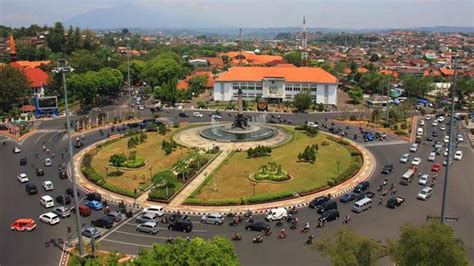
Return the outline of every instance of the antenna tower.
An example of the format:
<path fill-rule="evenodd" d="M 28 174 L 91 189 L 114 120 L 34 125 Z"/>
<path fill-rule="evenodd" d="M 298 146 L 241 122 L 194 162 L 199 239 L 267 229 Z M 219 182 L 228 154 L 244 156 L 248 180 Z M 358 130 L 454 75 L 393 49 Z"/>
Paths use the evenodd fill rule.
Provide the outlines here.
<path fill-rule="evenodd" d="M 304 16 L 303 18 L 303 24 L 302 41 L 302 45 L 301 62 L 301 66 L 307 66 L 308 61 L 307 44 L 307 36 L 306 21 Z"/>
<path fill-rule="evenodd" d="M 242 28 L 240 28 L 239 31 L 239 66 L 242 66 L 243 48 L 242 45 Z"/>

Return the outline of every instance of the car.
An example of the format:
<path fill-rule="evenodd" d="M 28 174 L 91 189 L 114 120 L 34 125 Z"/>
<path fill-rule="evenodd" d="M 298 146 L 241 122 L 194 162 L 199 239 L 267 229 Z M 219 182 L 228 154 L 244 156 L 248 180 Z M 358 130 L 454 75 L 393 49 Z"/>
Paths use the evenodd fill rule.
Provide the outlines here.
<path fill-rule="evenodd" d="M 52 197 L 48 195 L 45 195 L 41 197 L 40 200 L 41 205 L 45 207 L 45 208 L 49 208 L 54 207 L 54 201 Z"/>
<path fill-rule="evenodd" d="M 92 220 L 91 223 L 92 226 L 97 227 L 108 229 L 112 228 L 114 223 L 114 218 L 108 216 L 104 216 L 100 218 L 95 220 Z"/>
<path fill-rule="evenodd" d="M 69 197 L 74 197 L 74 196 L 73 188 L 67 188 L 65 191 L 67 195 L 71 196 Z M 76 193 L 79 198 L 80 194 L 80 193 L 77 189 Z"/>
<path fill-rule="evenodd" d="M 420 176 L 418 182 L 419 186 L 420 185 L 426 186 L 428 184 L 429 176 L 428 174 L 424 174 Z"/>
<path fill-rule="evenodd" d="M 137 225 L 136 230 L 137 232 L 141 232 L 145 233 L 154 234 L 158 233 L 160 229 L 158 223 L 156 222 L 146 222 Z"/>
<path fill-rule="evenodd" d="M 222 116 L 218 114 L 212 114 L 211 117 L 211 119 L 222 119 Z"/>
<path fill-rule="evenodd" d="M 445 119 L 445 117 L 443 116 L 439 116 L 441 117 L 437 117 L 439 118 L 437 119 L 439 123 L 442 123 Z"/>
<path fill-rule="evenodd" d="M 117 223 L 121 221 L 122 221 L 122 215 L 121 213 L 116 211 L 113 211 L 109 213 L 105 216 L 112 217 L 114 220 L 114 222 L 118 222 Z"/>
<path fill-rule="evenodd" d="M 263 222 L 254 222 L 245 226 L 246 231 L 247 230 L 256 231 L 265 232 L 269 230 L 270 230 L 270 226 L 267 223 Z"/>
<path fill-rule="evenodd" d="M 458 134 L 456 138 L 457 142 L 464 142 L 464 139 L 462 135 L 460 134 Z"/>
<path fill-rule="evenodd" d="M 35 184 L 33 183 L 27 183 L 25 186 L 25 190 L 28 194 L 29 195 L 33 195 L 38 193 L 37 188 Z"/>
<path fill-rule="evenodd" d="M 47 168 L 48 167 L 52 165 L 52 160 L 49 158 L 45 158 L 44 164 Z"/>
<path fill-rule="evenodd" d="M 24 157 L 20 159 L 20 166 L 28 164 L 27 163 L 27 157 Z"/>
<path fill-rule="evenodd" d="M 434 127 L 438 126 L 438 121 L 436 120 L 435 119 L 432 123 L 433 128 Z"/>
<path fill-rule="evenodd" d="M 101 210 L 103 208 L 103 204 L 101 202 L 94 200 L 89 201 L 86 205 L 87 206 L 92 210 Z"/>
<path fill-rule="evenodd" d="M 324 222 L 329 222 L 335 220 L 337 220 L 340 216 L 340 214 L 338 210 L 336 209 L 331 209 L 324 212 L 319 216 L 318 220 Z"/>
<path fill-rule="evenodd" d="M 409 159 L 410 155 L 411 154 L 406 153 L 404 154 L 402 154 L 400 158 L 400 163 L 407 163 Z"/>
<path fill-rule="evenodd" d="M 448 159 L 446 159 L 443 161 L 443 165 L 446 166 L 447 166 L 448 162 Z M 452 165 L 453 161 L 452 159 L 449 159 L 449 165 Z"/>
<path fill-rule="evenodd" d="M 463 155 L 462 151 L 458 150 L 458 152 L 457 150 L 454 156 L 454 159 L 457 160 L 462 160 Z"/>
<path fill-rule="evenodd" d="M 435 153 L 434 151 L 430 153 L 428 157 L 428 161 L 434 162 L 436 158 L 436 151 Z"/>
<path fill-rule="evenodd" d="M 444 138 L 444 143 L 449 143 L 450 138 L 449 135 L 446 135 Z"/>
<path fill-rule="evenodd" d="M 368 192 L 360 193 L 358 194 L 355 200 L 358 201 L 365 198 L 372 198 L 370 199 L 374 198 L 375 195 L 376 194 L 370 191 L 366 191 Z"/>
<path fill-rule="evenodd" d="M 101 194 L 100 194 L 96 192 L 92 192 L 92 193 L 87 194 L 86 199 L 90 201 L 99 201 L 99 203 L 102 199 Z"/>
<path fill-rule="evenodd" d="M 432 116 L 430 115 L 425 115 L 424 119 L 425 117 L 425 120 L 431 120 Z"/>
<path fill-rule="evenodd" d="M 369 132 L 365 132 L 364 135 L 364 141 L 369 142 L 374 140 L 375 139 L 375 135 L 373 133 Z"/>
<path fill-rule="evenodd" d="M 410 148 L 410 152 L 416 152 L 418 147 L 418 144 L 414 143 L 412 144 L 411 144 Z"/>
<path fill-rule="evenodd" d="M 86 217 L 91 215 L 91 209 L 86 205 L 82 205 L 84 204 L 80 205 L 79 206 L 79 212 L 82 217 Z M 71 211 L 75 213 L 76 211 L 76 209 L 75 208 L 71 208 Z"/>
<path fill-rule="evenodd" d="M 434 151 L 436 155 L 441 155 L 441 148 L 435 148 Z"/>
<path fill-rule="evenodd" d="M 349 192 L 345 194 L 340 197 L 340 202 L 345 203 L 355 200 L 358 196 L 358 194 L 354 192 Z"/>
<path fill-rule="evenodd" d="M 435 141 L 433 145 L 434 148 L 441 148 L 442 146 L 441 142 L 439 141 Z"/>
<path fill-rule="evenodd" d="M 440 128 L 441 131 L 445 131 L 446 130 L 446 126 L 445 125 L 441 125 Z"/>
<path fill-rule="evenodd" d="M 60 220 L 59 216 L 52 212 L 48 212 L 48 213 L 41 214 L 39 217 L 39 220 L 45 223 L 52 225 L 58 224 L 60 221 Z"/>
<path fill-rule="evenodd" d="M 190 116 L 188 114 L 184 112 L 181 112 L 177 115 L 180 117 L 184 118 L 188 118 Z"/>
<path fill-rule="evenodd" d="M 390 198 L 389 198 L 386 203 L 386 207 L 393 209 L 401 206 L 405 202 L 405 198 L 398 196 L 394 196 Z"/>
<path fill-rule="evenodd" d="M 17 146 L 15 146 L 12 150 L 13 153 L 21 153 L 21 149 Z"/>
<path fill-rule="evenodd" d="M 379 139 L 386 139 L 386 133 L 384 132 L 376 132 L 375 135 L 376 138 Z"/>
<path fill-rule="evenodd" d="M 46 182 L 45 180 L 42 184 L 43 187 L 45 191 L 49 191 L 54 189 L 54 186 L 52 182 L 48 180 Z"/>
<path fill-rule="evenodd" d="M 176 220 L 178 221 L 171 222 L 168 226 L 168 230 L 180 231 L 188 233 L 192 231 L 193 227 L 193 225 L 191 221 L 185 220 Z"/>
<path fill-rule="evenodd" d="M 24 183 L 29 182 L 28 175 L 27 177 L 26 173 L 20 173 L 17 177 L 17 178 L 20 183 Z"/>
<path fill-rule="evenodd" d="M 57 215 L 62 218 L 66 218 L 70 216 L 71 215 L 71 211 L 66 207 L 62 206 L 58 206 L 60 207 L 55 207 L 52 212 L 56 214 Z"/>
<path fill-rule="evenodd" d="M 62 170 L 58 172 L 58 175 L 60 179 L 67 179 L 67 176 L 66 171 Z"/>
<path fill-rule="evenodd" d="M 97 239 L 101 237 L 101 231 L 95 227 L 91 227 L 93 226 L 89 227 L 88 227 L 81 230 L 81 235 L 90 239 Z"/>
<path fill-rule="evenodd" d="M 432 137 L 438 137 L 438 135 L 437 131 L 433 131 L 432 133 Z"/>
<path fill-rule="evenodd" d="M 431 141 L 429 142 L 433 141 L 433 137 L 429 136 L 428 135 L 425 139 L 427 140 L 425 141 Z"/>
<path fill-rule="evenodd" d="M 441 164 L 437 163 L 436 163 L 432 165 L 431 171 L 434 172 L 439 172 L 441 168 Z"/>
<path fill-rule="evenodd" d="M 431 198 L 432 192 L 433 191 L 431 187 L 426 187 L 424 188 L 418 193 L 417 198 L 421 200 L 427 200 L 430 196 Z"/>
<path fill-rule="evenodd" d="M 148 213 L 152 213 L 157 214 L 160 218 L 163 214 L 164 216 L 164 208 L 158 205 L 152 205 L 152 206 L 144 208 L 144 211 Z"/>
<path fill-rule="evenodd" d="M 157 222 L 158 220 L 158 215 L 154 213 L 145 213 L 140 215 L 136 218 L 136 222 L 138 223 L 153 222 Z"/>
<path fill-rule="evenodd" d="M 370 185 L 368 181 L 363 181 L 356 185 L 356 186 L 353 191 L 356 193 L 361 193 L 369 188 Z"/>
<path fill-rule="evenodd" d="M 388 174 L 393 171 L 394 167 L 393 164 L 386 164 L 388 165 L 384 165 L 382 170 L 381 173 L 384 174 Z"/>
<path fill-rule="evenodd" d="M 421 158 L 420 157 L 416 157 L 412 160 L 411 164 L 417 166 L 419 166 L 421 162 Z"/>
<path fill-rule="evenodd" d="M 448 156 L 448 149 L 447 147 L 444 151 L 443 155 L 446 156 Z"/>
<path fill-rule="evenodd" d="M 202 118 L 203 116 L 203 114 L 199 112 L 194 112 L 192 113 L 193 117 Z"/>
<path fill-rule="evenodd" d="M 329 201 L 329 197 L 325 196 L 322 196 L 315 198 L 307 205 L 311 208 L 315 208 L 323 203 L 327 201 Z"/>
<path fill-rule="evenodd" d="M 280 220 L 287 218 L 288 214 L 287 210 L 285 208 L 281 208 L 273 208 L 268 211 L 265 216 L 265 220 L 269 221 Z M 328 202 L 323 203 L 324 204 Z M 318 206 L 319 207 L 322 205 Z"/>
<path fill-rule="evenodd" d="M 10 229 L 13 231 L 28 231 L 28 232 L 32 231 L 36 228 L 36 224 L 34 220 L 35 219 L 27 218 L 21 218 L 16 220 L 10 225 Z"/>
<path fill-rule="evenodd" d="M 146 108 L 142 105 L 139 105 L 138 108 L 139 110 L 143 110 Z"/>
<path fill-rule="evenodd" d="M 210 213 L 212 214 L 203 215 L 201 218 L 201 223 L 209 224 L 222 225 L 224 221 L 224 217 L 220 214 L 216 213 Z"/>
<path fill-rule="evenodd" d="M 67 205 L 71 204 L 71 200 L 69 196 L 65 195 L 60 195 L 56 197 L 55 198 L 56 202 L 62 205 Z"/>
<path fill-rule="evenodd" d="M 44 176 L 44 170 L 40 168 L 36 168 L 36 172 L 35 170 L 37 176 Z"/>

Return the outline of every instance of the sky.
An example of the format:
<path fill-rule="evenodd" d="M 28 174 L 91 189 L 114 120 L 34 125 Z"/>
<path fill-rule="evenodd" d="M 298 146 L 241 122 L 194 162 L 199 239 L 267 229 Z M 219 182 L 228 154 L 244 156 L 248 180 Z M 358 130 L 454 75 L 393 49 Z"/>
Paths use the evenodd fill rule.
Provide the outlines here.
<path fill-rule="evenodd" d="M 56 21 L 66 21 L 99 9 L 105 10 L 123 7 L 123 12 L 127 12 L 128 7 L 140 8 L 149 11 L 164 12 L 200 18 L 215 22 L 216 28 L 220 25 L 249 28 L 264 27 L 301 27 L 302 16 L 306 17 L 308 27 L 345 28 L 356 29 L 399 28 L 427 26 L 465 26 L 474 27 L 474 0 L 293 0 L 147 0 L 0 0 L 0 24 L 10 26 L 28 26 L 33 23 L 41 25 L 46 24 L 50 25 Z"/>

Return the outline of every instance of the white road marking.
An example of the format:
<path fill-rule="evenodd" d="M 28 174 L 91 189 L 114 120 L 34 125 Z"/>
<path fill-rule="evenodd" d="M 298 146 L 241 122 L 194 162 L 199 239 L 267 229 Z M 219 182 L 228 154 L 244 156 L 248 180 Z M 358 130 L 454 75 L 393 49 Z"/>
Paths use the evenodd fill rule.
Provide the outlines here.
<path fill-rule="evenodd" d="M 51 143 L 52 140 L 55 136 L 60 134 L 60 132 L 59 131 L 55 133 L 48 139 L 48 143 Z"/>
<path fill-rule="evenodd" d="M 365 147 L 377 146 L 381 146 L 394 145 L 407 144 L 407 142 L 403 141 L 391 141 L 387 142 L 378 142 L 368 143 L 360 144 Z"/>
<path fill-rule="evenodd" d="M 36 144 L 40 141 L 42 137 L 51 132 L 45 132 L 43 133 L 36 139 L 35 144 Z"/>
<path fill-rule="evenodd" d="M 137 217 L 140 213 L 139 211 L 138 213 L 133 216 L 127 220 L 125 221 L 121 224 L 111 230 L 110 230 L 100 238 L 96 241 L 98 242 L 104 239 L 111 234 L 117 230 L 121 227 L 123 226 L 123 224 L 127 223 L 131 220 Z"/>
<path fill-rule="evenodd" d="M 143 245 L 139 244 L 131 243 L 120 241 L 111 240 L 107 239 L 103 239 L 103 241 L 115 243 L 126 245 L 130 245 L 140 247 L 146 247 L 151 248 L 154 246 L 148 245 Z"/>
<path fill-rule="evenodd" d="M 168 239 L 168 237 L 155 236 L 143 233 L 142 234 L 126 232 L 122 231 L 115 231 L 115 233 L 125 234 L 130 235 L 142 237 L 152 238 L 157 239 Z M 163 228 L 160 228 L 160 232 L 162 229 Z"/>

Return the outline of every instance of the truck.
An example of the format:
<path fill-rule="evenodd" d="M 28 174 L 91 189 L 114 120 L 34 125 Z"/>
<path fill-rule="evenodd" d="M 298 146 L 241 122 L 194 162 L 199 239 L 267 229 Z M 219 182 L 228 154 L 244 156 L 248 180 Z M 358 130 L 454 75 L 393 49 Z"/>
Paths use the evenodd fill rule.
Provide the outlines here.
<path fill-rule="evenodd" d="M 405 185 L 409 185 L 412 181 L 417 169 L 413 166 L 410 166 L 407 171 L 402 175 L 401 179 L 400 184 Z"/>

